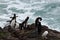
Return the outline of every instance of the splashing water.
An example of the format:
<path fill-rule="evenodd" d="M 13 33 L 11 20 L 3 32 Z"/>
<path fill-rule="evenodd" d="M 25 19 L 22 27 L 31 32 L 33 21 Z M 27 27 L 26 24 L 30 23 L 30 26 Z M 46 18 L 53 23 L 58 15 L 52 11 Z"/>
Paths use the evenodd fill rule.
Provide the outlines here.
<path fill-rule="evenodd" d="M 18 17 L 17 20 L 18 23 L 22 22 L 28 15 L 30 18 L 28 22 L 29 23 L 34 23 L 34 22 L 37 16 L 38 17 L 39 16 L 43 18 L 42 23 L 42 25 L 48 25 L 48 27 L 54 30 L 60 31 L 60 0 L 3 0 L 5 1 L 1 0 L 0 1 L 0 23 L 1 25 L 0 26 L 3 27 L 5 26 L 3 25 L 5 25 L 7 20 L 11 20 L 10 19 L 9 17 L 13 16 L 14 13 L 16 13 Z"/>

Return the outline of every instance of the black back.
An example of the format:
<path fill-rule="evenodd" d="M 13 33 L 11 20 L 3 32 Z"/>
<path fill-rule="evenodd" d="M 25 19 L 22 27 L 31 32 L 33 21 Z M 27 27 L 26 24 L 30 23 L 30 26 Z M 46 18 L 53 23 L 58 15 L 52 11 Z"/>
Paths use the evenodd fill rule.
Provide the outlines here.
<path fill-rule="evenodd" d="M 25 21 L 22 22 L 22 24 L 26 23 L 28 21 L 29 17 L 28 16 L 25 20 Z"/>
<path fill-rule="evenodd" d="M 23 26 L 24 30 L 27 25 L 26 24 L 29 18 L 28 16 L 25 20 L 25 22 L 24 20 L 21 24 L 21 31 Z"/>
<path fill-rule="evenodd" d="M 35 25 L 38 29 L 38 33 L 40 34 L 41 32 L 41 28 L 42 28 L 41 24 L 42 23 L 38 21 L 40 20 L 41 21 L 42 19 L 43 18 L 39 17 L 35 20 Z"/>

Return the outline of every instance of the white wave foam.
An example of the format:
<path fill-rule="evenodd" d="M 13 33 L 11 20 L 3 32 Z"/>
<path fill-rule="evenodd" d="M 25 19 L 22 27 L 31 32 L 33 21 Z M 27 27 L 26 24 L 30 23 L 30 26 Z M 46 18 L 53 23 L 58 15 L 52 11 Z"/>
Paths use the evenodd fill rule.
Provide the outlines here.
<path fill-rule="evenodd" d="M 17 22 L 21 23 L 22 21 L 24 21 L 24 19 L 28 16 L 30 17 L 29 21 L 31 22 L 32 21 L 34 23 L 35 20 L 37 16 L 33 16 L 35 14 L 36 11 L 43 10 L 45 8 L 44 6 L 51 3 L 60 2 L 60 0 L 57 1 L 57 0 L 27 0 L 27 3 L 26 0 L 4 0 L 4 1 L 2 1 L 0 0 L 1 3 L 0 4 L 4 4 L 9 6 L 7 6 L 7 8 L 4 8 L 7 11 L 8 14 L 2 14 L 2 15 L 0 15 L 0 19 L 3 19 L 0 23 L 1 25 L 0 26 L 3 26 L 6 23 L 7 20 L 11 19 L 9 17 L 12 16 L 12 14 L 16 13 L 19 16 L 17 17 Z M 42 20 L 42 25 L 46 25 L 49 26 L 49 28 L 53 29 L 53 30 L 58 30 L 59 31 L 59 26 L 60 26 L 59 24 L 56 23 L 57 22 L 55 18 L 53 18 L 53 16 L 49 16 L 49 13 L 50 15 L 56 15 L 57 14 L 57 16 L 59 15 L 60 12 L 57 14 L 58 11 L 57 9 L 59 9 L 60 10 L 58 7 L 56 10 L 53 11 L 53 13 L 52 12 L 49 12 L 47 13 L 48 15 L 45 15 L 46 17 L 43 18 L 43 20 Z M 21 10 L 22 9 L 22 10 L 26 10 L 26 12 L 23 13 L 17 13 L 12 11 L 12 10 L 9 10 L 9 8 L 16 8 L 16 10 Z M 54 21 L 56 24 L 54 24 L 52 25 L 51 23 L 50 25 L 48 23 L 51 22 L 50 20 Z M 31 12 L 31 10 L 37 10 L 33 12 Z M 57 28 L 55 28 L 56 27 L 56 24 L 58 25 L 58 27 Z M 41 17 L 43 17 L 42 15 Z M 49 18 L 46 18 L 49 17 Z M 6 20 L 4 21 L 4 20 Z M 30 21 L 30 20 L 32 20 Z M 56 22 L 55 22 L 56 21 Z"/>

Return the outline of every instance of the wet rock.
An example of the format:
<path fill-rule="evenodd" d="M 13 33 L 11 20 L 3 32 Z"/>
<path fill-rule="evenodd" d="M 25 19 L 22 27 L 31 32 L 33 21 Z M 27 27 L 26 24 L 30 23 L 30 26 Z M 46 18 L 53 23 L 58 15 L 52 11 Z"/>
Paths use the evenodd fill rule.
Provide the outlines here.
<path fill-rule="evenodd" d="M 30 25 L 28 25 L 27 31 L 23 30 L 16 29 L 18 30 L 14 29 L 13 29 L 9 26 L 2 28 L 4 29 L 0 28 L 0 40 L 38 40 L 36 39 L 41 40 L 42 40 L 42 36 L 41 38 L 42 33 L 44 33 L 44 31 L 48 31 L 47 40 L 60 40 L 60 32 L 59 32 L 55 30 L 49 29 L 48 26 L 42 25 L 42 27 L 41 31 L 42 29 L 41 34 L 38 34 L 37 28 L 36 28 L 34 23 Z M 23 31 L 24 31 L 24 32 L 23 33 Z"/>

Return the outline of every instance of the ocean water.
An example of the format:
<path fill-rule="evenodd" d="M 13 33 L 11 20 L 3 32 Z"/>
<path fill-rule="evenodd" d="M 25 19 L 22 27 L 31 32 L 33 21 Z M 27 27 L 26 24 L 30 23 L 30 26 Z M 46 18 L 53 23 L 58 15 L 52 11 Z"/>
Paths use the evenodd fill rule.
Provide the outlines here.
<path fill-rule="evenodd" d="M 43 21 L 42 19 L 42 25 L 46 25 L 47 26 L 51 29 L 55 30 L 60 31 L 60 0 L 0 0 L 0 27 L 2 27 L 3 28 L 6 24 L 7 22 L 6 21 L 11 19 L 9 17 L 13 16 L 14 13 L 17 14 L 18 18 L 17 16 L 17 22 L 20 23 L 23 21 L 24 21 L 24 20 L 28 15 L 30 18 L 28 22 L 29 24 L 34 23 L 35 19 L 39 16 L 42 17 Z"/>

